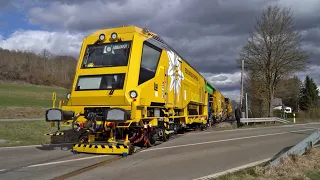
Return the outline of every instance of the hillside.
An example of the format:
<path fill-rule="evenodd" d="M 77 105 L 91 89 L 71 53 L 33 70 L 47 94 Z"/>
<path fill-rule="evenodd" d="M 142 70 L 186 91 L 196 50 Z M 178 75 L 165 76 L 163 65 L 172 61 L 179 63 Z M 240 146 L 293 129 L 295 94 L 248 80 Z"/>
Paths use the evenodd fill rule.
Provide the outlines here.
<path fill-rule="evenodd" d="M 1 119 L 6 118 L 37 118 L 44 117 L 45 111 L 48 107 L 49 109 L 52 105 L 52 93 L 56 91 L 57 99 L 65 99 L 66 94 L 68 91 L 68 89 L 56 87 L 51 87 L 35 85 L 18 83 L 13 83 L 1 82 L 0 87 L 0 113 Z"/>
<path fill-rule="evenodd" d="M 57 56 L 44 49 L 39 55 L 32 52 L 24 51 L 5 50 L 0 48 L 0 119 L 7 118 L 35 118 L 44 117 L 45 109 L 52 107 L 52 93 L 56 92 L 59 99 L 64 98 L 72 82 L 74 76 L 77 60 L 70 56 Z"/>
<path fill-rule="evenodd" d="M 70 56 L 57 56 L 53 54 L 46 50 L 43 50 L 40 54 L 36 54 L 32 52 L 26 51 L 22 51 L 6 50 L 0 48 L 0 80 L 11 81 L 21 81 L 30 83 L 38 85 L 57 86 L 69 88 L 74 76 L 77 60 Z"/>

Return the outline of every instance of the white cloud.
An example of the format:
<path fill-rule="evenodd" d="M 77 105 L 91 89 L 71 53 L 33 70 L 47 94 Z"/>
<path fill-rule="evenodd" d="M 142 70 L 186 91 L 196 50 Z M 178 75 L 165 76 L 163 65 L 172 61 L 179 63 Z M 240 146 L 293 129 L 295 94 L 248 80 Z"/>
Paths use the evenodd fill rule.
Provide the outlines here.
<path fill-rule="evenodd" d="M 307 51 L 310 52 L 314 53 L 315 54 L 320 54 L 320 47 L 319 46 L 315 46 L 314 44 L 309 43 L 307 44 L 302 45 L 302 48 Z"/>
<path fill-rule="evenodd" d="M 231 100 L 234 100 L 238 102 L 239 100 L 240 102 L 240 91 L 239 90 L 235 90 L 233 91 L 227 91 L 223 92 L 223 95 Z"/>
<path fill-rule="evenodd" d="M 240 97 L 240 84 L 241 72 L 237 72 L 232 74 L 224 73 L 219 74 L 205 73 L 201 73 L 212 85 L 226 97 L 231 98 L 229 99 L 238 101 Z"/>
<path fill-rule="evenodd" d="M 156 1 L 145 0 L 127 1 L 109 1 L 91 0 L 90 2 L 86 1 L 75 3 L 65 3 L 55 2 L 47 7 L 37 7 L 29 9 L 29 22 L 55 28 L 79 30 L 88 30 L 102 27 L 102 25 L 114 26 L 115 24 L 122 25 L 121 23 L 135 23 L 140 22 L 146 24 L 156 18 L 160 17 L 165 19 L 172 17 L 173 13 L 177 12 L 176 8 L 177 8 L 180 2 L 179 0 L 171 1 L 173 0 L 160 3 Z M 88 14 L 88 9 L 95 10 Z"/>
<path fill-rule="evenodd" d="M 201 73 L 213 86 L 217 86 L 217 87 L 221 86 L 232 85 L 239 84 L 241 79 L 241 72 L 237 72 L 232 74 L 224 73 L 219 74 L 205 73 Z"/>
<path fill-rule="evenodd" d="M 213 75 L 212 78 L 216 78 L 220 76 L 224 76 L 228 77 L 228 79 L 224 81 L 214 81 L 214 79 L 211 80 L 212 83 L 216 85 L 226 85 L 232 83 L 239 83 L 241 79 L 241 72 L 237 72 L 233 74 L 228 74 L 224 73 L 216 75 Z"/>
<path fill-rule="evenodd" d="M 27 31 L 19 30 L 10 35 L 7 39 L 0 38 L 0 47 L 5 49 L 16 50 L 31 50 L 36 53 L 40 52 L 44 49 L 46 49 L 53 53 L 57 55 L 71 55 L 77 57 L 79 53 L 84 35 L 79 33 L 77 34 L 72 34 L 68 32 L 60 32 L 38 31 L 31 30 Z"/>

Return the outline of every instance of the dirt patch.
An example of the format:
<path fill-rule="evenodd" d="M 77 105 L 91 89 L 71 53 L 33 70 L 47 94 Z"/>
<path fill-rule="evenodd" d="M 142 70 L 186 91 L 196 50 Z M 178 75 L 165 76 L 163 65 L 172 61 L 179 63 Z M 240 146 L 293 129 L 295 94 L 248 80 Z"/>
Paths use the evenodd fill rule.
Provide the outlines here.
<path fill-rule="evenodd" d="M 311 152 L 303 156 L 297 157 L 291 157 L 284 160 L 280 165 L 275 167 L 257 168 L 258 172 L 263 175 L 261 179 L 272 179 L 276 180 L 285 178 L 288 179 L 310 179 L 305 174 L 311 170 L 320 170 L 320 148 L 316 148 L 311 150 Z"/>
<path fill-rule="evenodd" d="M 52 99 L 52 92 L 44 92 L 38 93 L 40 92 L 33 92 L 18 90 L 13 91 L 3 90 L 0 89 L 0 93 L 8 98 L 15 97 L 34 98 L 37 99 L 47 100 L 51 101 Z"/>
<path fill-rule="evenodd" d="M 223 122 L 216 124 L 215 127 L 218 128 L 233 128 L 233 125 L 231 123 L 227 122 Z"/>
<path fill-rule="evenodd" d="M 63 89 L 63 90 L 66 88 L 58 86 L 54 85 L 48 86 L 47 85 L 33 84 L 25 81 L 13 80 L 8 80 L 0 79 L 0 84 L 5 84 L 20 85 L 34 86 L 41 87 L 50 88 Z"/>
<path fill-rule="evenodd" d="M 45 111 L 47 110 L 46 108 L 30 107 L 1 107 L 0 110 L 0 119 L 12 119 L 17 118 L 15 119 L 26 118 L 44 118 L 45 116 Z"/>

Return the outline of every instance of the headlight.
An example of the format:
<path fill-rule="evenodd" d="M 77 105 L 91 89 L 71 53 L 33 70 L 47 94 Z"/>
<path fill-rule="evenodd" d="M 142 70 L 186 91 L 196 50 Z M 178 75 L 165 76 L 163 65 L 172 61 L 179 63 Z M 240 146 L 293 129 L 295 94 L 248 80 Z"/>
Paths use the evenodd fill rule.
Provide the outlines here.
<path fill-rule="evenodd" d="M 117 37 L 117 32 L 116 34 L 115 32 L 111 34 L 111 39 L 115 40 Z"/>
<path fill-rule="evenodd" d="M 107 109 L 104 113 L 104 120 L 106 121 L 113 122 L 111 121 L 116 122 L 123 122 L 129 119 L 130 119 L 130 114 L 126 110 L 119 108 L 109 108 L 111 109 Z"/>
<path fill-rule="evenodd" d="M 63 111 L 60 109 L 48 109 L 46 112 L 46 121 L 62 121 L 63 119 Z"/>
<path fill-rule="evenodd" d="M 104 41 L 105 39 L 105 35 L 104 34 L 100 34 L 99 39 L 100 41 Z"/>
<path fill-rule="evenodd" d="M 69 92 L 66 97 L 67 97 L 68 101 L 70 98 L 71 94 Z"/>
<path fill-rule="evenodd" d="M 75 113 L 73 112 L 75 111 L 66 111 L 56 108 L 51 108 L 53 109 L 48 109 L 46 112 L 46 121 L 55 121 L 72 120 L 73 118 Z"/>
<path fill-rule="evenodd" d="M 131 90 L 133 91 L 130 91 L 130 97 L 132 98 L 136 98 L 137 96 L 137 92 L 135 90 Z"/>

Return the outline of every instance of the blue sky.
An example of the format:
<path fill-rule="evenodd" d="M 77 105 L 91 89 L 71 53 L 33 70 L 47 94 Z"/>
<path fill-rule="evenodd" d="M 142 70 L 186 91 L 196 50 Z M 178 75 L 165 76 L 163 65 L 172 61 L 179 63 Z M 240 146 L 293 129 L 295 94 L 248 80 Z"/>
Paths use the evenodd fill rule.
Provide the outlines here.
<path fill-rule="evenodd" d="M 17 30 L 19 29 L 24 30 L 43 30 L 43 29 L 40 25 L 36 25 L 28 23 L 28 19 L 26 16 L 26 12 L 21 12 L 19 11 L 17 12 L 13 10 L 10 10 L 0 15 L 0 30 L 1 34 L 4 38 L 8 38 L 8 36 L 9 36 Z"/>
<path fill-rule="evenodd" d="M 297 29 L 303 33 L 303 48 L 312 53 L 309 70 L 298 74 L 300 78 L 310 75 L 320 86 L 320 58 L 320 0 L 314 0 L 222 0 L 210 0 L 199 3 L 193 0 L 166 0 L 161 2 L 154 0 L 89 0 L 0 0 L 0 47 L 7 49 L 31 50 L 36 53 L 41 52 L 44 48 L 55 54 L 71 55 L 77 58 L 82 41 L 85 36 L 98 29 L 128 25 L 135 25 L 148 28 L 161 36 L 197 69 L 201 73 L 226 95 L 234 99 L 239 99 L 240 79 L 240 70 L 236 63 L 240 49 L 246 42 L 249 32 L 253 30 L 255 19 L 266 5 L 276 4 L 292 8 L 297 25 Z"/>

